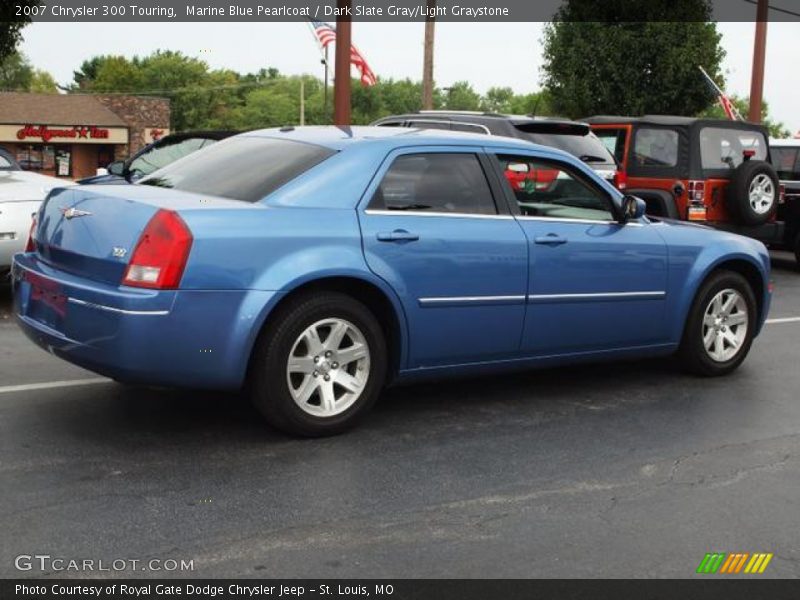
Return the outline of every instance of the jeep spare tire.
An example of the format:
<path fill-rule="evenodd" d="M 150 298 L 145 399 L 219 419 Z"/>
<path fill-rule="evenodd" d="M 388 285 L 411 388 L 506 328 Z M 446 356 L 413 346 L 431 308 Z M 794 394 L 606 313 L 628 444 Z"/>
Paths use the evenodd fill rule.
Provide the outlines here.
<path fill-rule="evenodd" d="M 727 201 L 728 208 L 736 220 L 743 225 L 760 225 L 769 221 L 777 210 L 779 195 L 779 182 L 776 172 L 769 163 L 763 161 L 749 160 L 744 162 L 735 169 L 728 188 Z"/>

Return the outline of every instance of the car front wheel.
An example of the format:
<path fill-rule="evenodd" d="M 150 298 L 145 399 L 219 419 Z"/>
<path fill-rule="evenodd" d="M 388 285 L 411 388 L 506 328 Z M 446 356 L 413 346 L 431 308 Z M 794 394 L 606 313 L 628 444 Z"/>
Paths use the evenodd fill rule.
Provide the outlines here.
<path fill-rule="evenodd" d="M 383 387 L 386 371 L 386 354 L 385 339 L 380 325 L 370 310 L 360 302 L 346 295 L 333 292 L 323 292 L 299 297 L 280 309 L 260 338 L 251 364 L 250 375 L 253 402 L 270 424 L 288 433 L 311 437 L 337 434 L 353 426 L 373 405 Z"/>
<path fill-rule="evenodd" d="M 710 276 L 702 286 L 695 299 L 689 314 L 679 352 L 679 356 L 685 368 L 694 373 L 707 376 L 725 375 L 736 369 L 746 357 L 751 346 L 757 321 L 757 305 L 751 286 L 741 274 L 729 271 L 718 271 Z"/>

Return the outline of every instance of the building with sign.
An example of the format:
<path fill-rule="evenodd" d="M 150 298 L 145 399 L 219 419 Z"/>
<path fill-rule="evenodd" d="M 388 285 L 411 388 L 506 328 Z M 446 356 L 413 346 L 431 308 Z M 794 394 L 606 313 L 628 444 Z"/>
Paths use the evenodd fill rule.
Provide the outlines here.
<path fill-rule="evenodd" d="M 54 176 L 78 179 L 96 174 L 97 169 L 115 160 L 126 158 L 147 144 L 169 133 L 170 119 L 170 100 L 162 98 L 114 95 L 44 94 L 0 92 L 0 146 L 10 152 L 23 168 Z"/>

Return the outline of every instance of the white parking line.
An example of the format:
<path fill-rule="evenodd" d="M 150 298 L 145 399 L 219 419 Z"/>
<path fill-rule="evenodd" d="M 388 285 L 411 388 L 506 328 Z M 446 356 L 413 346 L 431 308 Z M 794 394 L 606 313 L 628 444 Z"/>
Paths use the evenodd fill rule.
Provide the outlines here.
<path fill-rule="evenodd" d="M 770 324 L 791 323 L 800 322 L 800 317 L 791 317 L 787 318 L 783 318 L 767 319 L 765 324 Z"/>
<path fill-rule="evenodd" d="M 68 380 L 38 383 L 16 385 L 0 387 L 0 394 L 34 390 L 89 385 L 109 382 L 112 380 L 105 378 L 92 378 L 90 379 Z"/>

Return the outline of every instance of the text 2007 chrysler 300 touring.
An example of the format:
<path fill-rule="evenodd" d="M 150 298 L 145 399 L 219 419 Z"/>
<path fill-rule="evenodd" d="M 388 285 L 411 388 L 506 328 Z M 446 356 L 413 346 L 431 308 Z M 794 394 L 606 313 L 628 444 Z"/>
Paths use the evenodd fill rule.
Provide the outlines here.
<path fill-rule="evenodd" d="M 727 374 L 741 363 L 765 320 L 770 301 L 768 256 L 762 244 L 739 236 L 643 216 L 643 201 L 623 196 L 576 159 L 560 151 L 510 139 L 409 129 L 325 127 L 258 131 L 230 138 L 162 169 L 133 186 L 79 186 L 52 192 L 40 209 L 27 252 L 16 255 L 13 271 L 15 312 L 20 326 L 33 341 L 67 360 L 123 382 L 233 389 L 248 383 L 256 405 L 273 425 L 304 436 L 340 432 L 367 411 L 387 382 L 419 376 L 567 363 L 583 360 L 679 353 L 686 367 L 705 375 Z"/>

